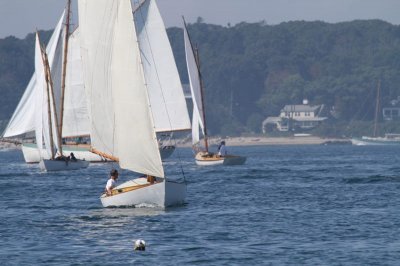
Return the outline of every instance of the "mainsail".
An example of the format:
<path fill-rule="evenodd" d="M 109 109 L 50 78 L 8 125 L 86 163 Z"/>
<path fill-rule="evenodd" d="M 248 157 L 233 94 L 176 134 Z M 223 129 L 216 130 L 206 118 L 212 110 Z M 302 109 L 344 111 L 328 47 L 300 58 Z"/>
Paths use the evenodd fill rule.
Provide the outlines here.
<path fill-rule="evenodd" d="M 73 32 L 69 38 L 68 54 L 66 78 L 66 85 L 64 101 L 63 129 L 62 131 L 63 137 L 69 137 L 89 135 L 90 133 L 90 120 L 88 112 L 88 105 L 89 105 L 85 90 L 83 79 L 83 73 L 80 49 L 79 28 Z"/>
<path fill-rule="evenodd" d="M 203 135 L 205 135 L 204 125 L 205 125 L 204 117 L 203 102 L 201 91 L 201 79 L 198 65 L 193 49 L 187 30 L 186 25 L 184 25 L 184 37 L 186 60 L 188 73 L 191 91 L 193 103 L 192 131 L 192 140 L 193 144 L 197 144 L 200 139 L 199 130 L 199 126 L 202 130 Z"/>
<path fill-rule="evenodd" d="M 132 8 L 130 0 L 82 0 L 78 2 L 81 37 L 81 41 L 85 86 L 89 96 L 91 120 L 91 134 L 92 146 L 102 152 L 108 153 L 119 158 L 119 163 L 122 168 L 159 177 L 164 177 L 164 173 L 158 146 L 146 83 L 144 76 L 134 21 Z"/>
<path fill-rule="evenodd" d="M 134 14 L 137 36 L 139 43 L 144 72 L 152 110 L 156 132 L 163 132 L 183 130 L 189 130 L 191 127 L 186 104 L 180 79 L 170 43 L 165 28 L 165 26 L 155 1 L 145 1 L 135 10 Z"/>

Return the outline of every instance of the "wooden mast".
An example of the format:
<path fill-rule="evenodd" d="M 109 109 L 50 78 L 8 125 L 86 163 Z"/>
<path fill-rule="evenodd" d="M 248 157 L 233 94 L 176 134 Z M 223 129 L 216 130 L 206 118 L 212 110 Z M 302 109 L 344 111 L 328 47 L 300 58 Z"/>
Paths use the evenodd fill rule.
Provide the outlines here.
<path fill-rule="evenodd" d="M 377 137 L 377 133 L 378 129 L 377 127 L 378 121 L 378 117 L 380 105 L 380 91 L 381 81 L 379 78 L 377 90 L 376 107 L 375 111 L 374 128 L 374 137 Z"/>
<path fill-rule="evenodd" d="M 55 158 L 54 148 L 54 144 L 52 126 L 52 121 L 50 99 L 50 80 L 48 66 L 48 62 L 47 55 L 44 48 L 40 45 L 41 55 L 44 67 L 44 71 L 46 84 L 47 97 L 48 113 L 48 119 L 50 138 L 51 155 L 51 159 Z M 40 40 L 38 32 L 36 33 L 37 35 L 38 41 L 40 44 Z M 37 147 L 40 149 L 43 147 Z"/>
<path fill-rule="evenodd" d="M 67 61 L 68 49 L 69 38 L 70 26 L 70 16 L 71 0 L 67 0 L 67 14 L 65 26 L 64 41 L 63 60 L 62 77 L 61 86 L 61 90 L 60 117 L 60 121 L 58 129 L 59 134 L 58 138 L 60 153 L 62 156 L 62 137 L 63 127 L 64 105 L 65 92 L 66 74 Z"/>
<path fill-rule="evenodd" d="M 183 17 L 184 26 L 188 36 L 190 45 L 196 62 L 198 74 L 199 75 L 200 89 L 202 105 L 202 109 L 203 113 L 202 114 L 204 130 L 204 139 L 206 152 L 210 151 L 209 150 L 208 143 L 208 137 L 207 130 L 205 113 L 204 96 L 203 82 L 201 73 L 200 68 L 200 60 L 199 55 L 198 48 L 194 49 L 190 36 L 187 29 L 187 25 L 185 20 L 183 16 L 182 19 Z"/>

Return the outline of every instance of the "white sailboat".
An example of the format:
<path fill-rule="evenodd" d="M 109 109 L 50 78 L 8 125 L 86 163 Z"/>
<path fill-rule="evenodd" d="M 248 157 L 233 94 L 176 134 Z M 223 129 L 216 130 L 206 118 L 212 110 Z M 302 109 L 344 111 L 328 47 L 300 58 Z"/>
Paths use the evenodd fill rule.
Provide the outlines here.
<path fill-rule="evenodd" d="M 61 144 L 61 135 L 57 114 L 53 83 L 48 58 L 44 48 L 41 47 L 38 33 L 36 33 L 35 66 L 38 89 L 37 92 L 36 117 L 35 134 L 37 146 L 42 148 L 42 141 L 44 138 L 44 145 L 47 151 L 47 154 L 51 154 L 50 159 L 44 159 L 42 158 L 39 164 L 41 170 L 46 171 L 74 170 L 87 167 L 89 163 L 85 161 L 78 160 L 75 158 L 68 160 L 63 155 Z M 56 150 L 58 154 L 58 160 L 56 157 Z"/>
<path fill-rule="evenodd" d="M 56 109 L 59 114 L 60 108 L 62 85 L 61 81 L 63 78 L 62 71 L 66 70 L 65 77 L 65 96 L 63 101 L 64 105 L 62 119 L 61 133 L 63 138 L 80 137 L 84 137 L 89 138 L 90 126 L 87 98 L 85 94 L 83 82 L 80 50 L 79 31 L 78 29 L 69 35 L 64 34 L 64 43 L 62 39 L 63 31 L 63 23 L 65 19 L 65 13 L 63 13 L 55 29 L 47 46 L 46 51 L 52 76 L 54 80 L 56 104 Z M 18 136 L 27 135 L 35 131 L 36 126 L 37 102 L 37 95 L 43 89 L 37 80 L 37 73 L 35 71 L 18 105 L 3 134 L 5 138 Z M 22 144 L 22 150 L 24 158 L 27 163 L 38 163 L 41 159 L 51 159 L 51 154 L 47 152 L 45 148 L 33 143 L 27 141 Z M 89 146 L 82 144 L 76 145 L 72 143 L 68 145 L 62 145 L 61 147 L 68 156 L 72 151 L 77 159 L 89 161 L 105 161 L 106 159 L 100 156 L 90 152 Z M 63 46 L 68 51 L 66 59 L 64 57 Z M 70 36 L 67 40 L 69 44 L 64 46 L 66 36 Z M 69 63 L 63 68 L 63 62 L 66 61 Z"/>
<path fill-rule="evenodd" d="M 136 5 L 129 0 L 80 0 L 78 4 L 81 38 L 81 48 L 84 66 L 85 87 L 90 98 L 91 128 L 91 142 L 93 150 L 116 160 L 121 168 L 154 177 L 157 182 L 148 182 L 146 178 L 139 178 L 126 182 L 114 189 L 112 195 L 103 194 L 100 199 L 104 207 L 115 206 L 135 206 L 141 204 L 152 204 L 164 207 L 183 203 L 186 196 L 186 183 L 171 180 L 165 176 L 160 154 L 156 133 L 187 129 L 190 125 L 186 105 L 164 24 L 154 0 L 142 1 Z M 175 90 L 171 84 L 172 80 L 179 84 Z"/>
<path fill-rule="evenodd" d="M 374 145 L 400 145 L 400 134 L 392 133 L 386 133 L 383 137 L 379 137 L 378 134 L 378 121 L 380 106 L 381 81 L 379 80 L 378 82 L 376 99 L 375 112 L 374 125 L 374 129 L 373 136 L 363 136 L 360 138 L 354 138 L 354 136 L 351 140 L 352 144 L 357 146 Z"/>
<path fill-rule="evenodd" d="M 35 134 L 37 147 L 42 147 L 42 139 L 47 150 L 47 154 L 51 154 L 50 159 L 45 159 L 41 156 L 39 166 L 44 171 L 74 170 L 87 167 L 89 162 L 76 159 L 76 157 L 69 158 L 63 155 L 62 144 L 62 127 L 64 111 L 65 85 L 66 84 L 68 41 L 69 37 L 69 22 L 71 1 L 69 0 L 67 7 L 67 16 L 65 25 L 64 38 L 63 60 L 58 65 L 62 65 L 62 73 L 60 81 L 61 86 L 60 95 L 60 105 L 58 109 L 55 96 L 56 92 L 53 80 L 53 74 L 57 77 L 57 64 L 54 64 L 56 69 L 52 74 L 46 50 L 40 46 L 39 33 L 36 33 L 35 64 L 35 68 L 37 87 L 36 102 L 35 113 L 36 111 L 35 122 Z M 60 37 L 61 27 L 57 27 L 57 33 Z M 56 150 L 58 155 L 56 158 Z M 59 39 L 59 44 L 61 40 Z"/>
<path fill-rule="evenodd" d="M 188 73 L 193 103 L 192 130 L 192 142 L 195 152 L 196 152 L 195 159 L 197 165 L 207 166 L 214 165 L 240 165 L 245 163 L 246 159 L 244 156 L 230 155 L 220 156 L 216 154 L 209 152 L 206 122 L 203 93 L 203 86 L 200 68 L 200 63 L 198 53 L 193 48 L 185 21 L 184 22 L 184 32 L 185 50 Z M 200 141 L 200 133 L 199 128 L 201 128 L 204 139 L 204 148 L 202 151 L 198 148 Z"/>

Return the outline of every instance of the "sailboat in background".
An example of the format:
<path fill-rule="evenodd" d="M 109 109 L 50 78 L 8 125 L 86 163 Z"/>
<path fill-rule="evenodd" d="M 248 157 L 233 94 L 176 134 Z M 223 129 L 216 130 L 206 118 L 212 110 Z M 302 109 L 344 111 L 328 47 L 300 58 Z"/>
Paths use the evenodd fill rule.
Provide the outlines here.
<path fill-rule="evenodd" d="M 195 158 L 196 164 L 205 166 L 210 165 L 241 165 L 245 163 L 247 157 L 231 155 L 220 156 L 209 151 L 204 102 L 204 94 L 202 78 L 200 68 L 200 63 L 198 51 L 194 49 L 188 32 L 185 20 L 183 20 L 184 26 L 184 36 L 186 59 L 191 91 L 192 95 L 193 105 L 192 128 L 192 141 L 194 149 L 196 153 Z M 199 129 L 201 127 L 204 138 L 204 150 L 199 149 L 200 137 L 200 133 Z"/>
<path fill-rule="evenodd" d="M 57 108 L 53 78 L 46 50 L 41 46 L 38 33 L 36 33 L 35 64 L 35 69 L 37 86 L 36 95 L 35 120 L 35 134 L 37 147 L 40 148 L 43 146 L 42 139 L 44 139 L 44 143 L 48 154 L 50 154 L 50 159 L 45 159 L 42 155 L 39 165 L 42 170 L 47 171 L 73 170 L 88 167 L 89 163 L 86 161 L 76 159 L 74 156 L 71 158 L 64 156 L 62 148 L 62 140 L 64 108 L 64 99 L 66 95 L 65 90 L 67 67 L 70 15 L 71 0 L 68 0 L 66 21 L 64 31 L 64 40 L 58 39 L 63 45 L 62 67 L 60 83 L 61 85 L 59 107 Z M 61 33 L 61 27 L 57 27 L 58 37 Z M 53 71 L 56 78 L 59 71 Z M 41 148 L 38 153 L 42 153 Z M 57 70 L 57 63 L 55 66 Z"/>
<path fill-rule="evenodd" d="M 143 204 L 152 204 L 164 207 L 183 203 L 186 196 L 186 181 L 172 180 L 166 177 L 161 159 L 156 133 L 179 130 L 190 128 L 190 122 L 183 93 L 177 90 L 172 94 L 169 85 L 171 81 L 178 81 L 176 68 L 163 21 L 154 0 L 141 1 L 135 5 L 129 0 L 80 0 L 78 4 L 81 38 L 81 48 L 84 66 L 85 87 L 89 96 L 91 119 L 91 149 L 116 160 L 121 168 L 145 175 L 122 184 L 114 189 L 112 195 L 103 194 L 100 199 L 104 207 L 115 206 L 133 206 Z"/>
<path fill-rule="evenodd" d="M 362 138 L 352 138 L 351 140 L 353 145 L 359 146 L 372 145 L 400 145 L 400 134 L 391 133 L 387 133 L 382 137 L 378 137 L 378 122 L 380 107 L 381 80 L 378 81 L 377 92 L 376 103 L 375 108 L 374 129 L 373 137 L 365 136 L 360 137 Z"/>
<path fill-rule="evenodd" d="M 40 44 L 39 36 L 36 32 L 35 65 L 35 69 L 37 85 L 37 93 L 36 97 L 37 101 L 35 110 L 36 120 L 35 132 L 37 147 L 43 147 L 43 142 L 42 141 L 44 138 L 44 145 L 48 154 L 51 154 L 50 160 L 41 158 L 39 165 L 43 171 L 73 170 L 87 167 L 89 163 L 88 162 L 75 159 L 71 160 L 66 160 L 67 157 L 63 156 L 62 147 L 62 141 L 60 129 L 58 121 L 55 98 L 54 93 L 54 89 L 48 57 L 44 48 Z M 61 159 L 56 159 L 56 151 L 58 155 L 57 157 Z"/>
<path fill-rule="evenodd" d="M 54 92 L 57 112 L 62 119 L 60 122 L 59 129 L 64 140 L 72 139 L 85 139 L 90 141 L 89 136 L 90 121 L 88 111 L 88 104 L 83 82 L 81 57 L 80 52 L 79 29 L 77 29 L 70 34 L 66 34 L 69 30 L 69 11 L 70 3 L 68 3 L 67 10 L 67 17 L 64 11 L 58 22 L 47 46 L 46 51 L 52 76 L 54 80 Z M 18 136 L 32 136 L 31 132 L 35 132 L 36 122 L 36 104 L 38 91 L 42 90 L 42 85 L 38 85 L 38 75 L 35 71 L 18 105 L 3 134 L 7 138 Z M 76 158 L 88 161 L 105 161 L 106 159 L 96 154 L 91 153 L 89 149 L 89 145 L 72 143 L 60 145 L 65 154 L 74 153 Z M 51 153 L 47 152 L 43 147 L 39 149 L 37 143 L 32 143 L 27 140 L 22 144 L 22 150 L 26 163 L 38 163 L 41 159 L 51 159 Z M 61 101 L 62 91 L 66 91 Z M 62 26 L 65 19 L 65 27 Z M 61 103 L 65 104 L 63 109 Z M 64 45 L 67 41 L 68 45 Z"/>

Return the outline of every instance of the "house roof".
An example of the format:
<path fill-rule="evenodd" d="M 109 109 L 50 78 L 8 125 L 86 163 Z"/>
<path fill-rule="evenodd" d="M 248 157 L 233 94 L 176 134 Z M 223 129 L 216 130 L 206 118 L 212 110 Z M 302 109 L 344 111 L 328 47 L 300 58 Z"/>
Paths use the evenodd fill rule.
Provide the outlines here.
<path fill-rule="evenodd" d="M 283 112 L 315 112 L 322 106 L 320 105 L 312 106 L 308 105 L 285 105 L 285 107 L 280 111 Z"/>
<path fill-rule="evenodd" d="M 297 117 L 293 118 L 293 120 L 301 122 L 302 121 L 317 121 L 317 122 L 326 120 L 328 118 L 326 117 Z"/>

